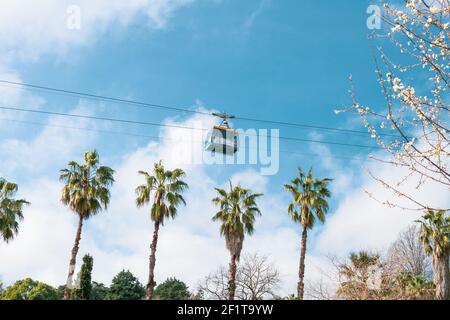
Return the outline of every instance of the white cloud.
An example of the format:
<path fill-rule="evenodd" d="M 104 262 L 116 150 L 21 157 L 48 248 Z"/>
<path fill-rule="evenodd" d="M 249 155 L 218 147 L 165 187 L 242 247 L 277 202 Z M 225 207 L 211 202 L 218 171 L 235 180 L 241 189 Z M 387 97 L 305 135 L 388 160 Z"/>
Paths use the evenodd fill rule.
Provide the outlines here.
<path fill-rule="evenodd" d="M 133 0 L 129 1 L 113 0 L 43 0 L 32 4 L 26 0 L 0 0 L 0 38 L 2 42 L 1 54 L 9 60 L 21 58 L 36 59 L 43 53 L 64 54 L 73 46 L 84 45 L 96 40 L 104 34 L 109 27 L 116 26 L 127 27 L 130 23 L 140 17 L 146 18 L 152 28 L 163 28 L 174 11 L 180 7 L 191 4 L 194 0 Z M 80 29 L 67 29 L 67 22 L 71 15 L 67 10 L 72 4 L 80 7 L 81 19 Z"/>
<path fill-rule="evenodd" d="M 78 262 L 84 253 L 91 253 L 95 258 L 94 279 L 108 283 L 121 268 L 131 269 L 144 283 L 147 276 L 149 247 L 153 227 L 149 219 L 148 208 L 139 210 L 135 207 L 133 188 L 143 182 L 137 174 L 138 170 L 151 170 L 153 162 L 163 159 L 167 167 L 180 166 L 185 169 L 190 189 L 186 194 L 187 206 L 180 209 L 179 216 L 175 221 L 168 221 L 161 231 L 158 248 L 156 274 L 158 282 L 171 275 L 186 281 L 193 289 L 199 279 L 220 265 L 228 263 L 228 256 L 223 239 L 219 235 L 219 226 L 210 220 L 215 210 L 210 200 L 214 195 L 214 187 L 225 183 L 211 178 L 206 172 L 206 166 L 189 164 L 191 158 L 203 153 L 202 135 L 188 135 L 186 130 L 179 128 L 166 128 L 161 131 L 162 142 L 151 142 L 146 146 L 124 157 L 116 167 L 116 183 L 112 191 L 112 201 L 108 212 L 101 213 L 85 223 Z M 72 246 L 76 223 L 76 217 L 59 203 L 60 185 L 55 178 L 49 179 L 44 174 L 45 169 L 62 167 L 69 159 L 80 159 L 85 147 L 96 141 L 97 136 L 91 132 L 73 131 L 47 126 L 32 139 L 27 141 L 17 138 L 0 140 L 2 172 L 8 176 L 20 169 L 24 175 L 28 174 L 32 177 L 20 186 L 20 195 L 24 195 L 32 204 L 26 211 L 25 219 L 21 226 L 19 236 L 9 244 L 0 243 L 0 276 L 8 284 L 20 278 L 31 277 L 56 285 L 65 282 L 69 254 Z M 31 10 L 24 10 L 30 2 L 20 1 L 2 1 L 0 15 L 0 37 L 2 41 L 0 52 L 4 64 L 0 72 L 1 78 L 21 83 L 20 74 L 5 66 L 23 59 L 38 59 L 45 54 L 51 54 L 62 59 L 71 48 L 91 43 L 103 35 L 108 28 L 115 24 L 125 27 L 139 16 L 146 16 L 153 28 L 163 28 L 173 11 L 179 7 L 190 4 L 194 0 L 75 1 L 81 8 L 81 30 L 66 29 L 67 6 L 75 2 L 50 0 L 42 1 Z M 286 215 L 278 215 L 280 204 L 278 198 L 268 198 L 262 201 L 263 214 L 268 216 L 258 221 L 259 226 L 254 236 L 248 238 L 248 250 L 256 250 L 265 254 L 275 251 L 271 257 L 282 263 L 283 274 L 292 274 L 284 267 L 293 265 L 285 262 L 292 258 L 290 253 L 274 250 L 276 244 L 291 243 L 294 248 L 293 234 L 289 229 L 276 230 L 278 242 L 269 240 L 274 236 L 271 228 L 281 225 Z M 16 105 L 33 103 L 38 107 L 45 102 L 16 88 L 3 88 L 2 103 Z M 233 179 L 259 192 L 265 192 L 268 181 L 252 170 L 233 175 Z M 196 116 L 181 122 L 176 119 L 168 119 L 165 124 L 204 128 L 211 127 L 213 119 Z M 90 109 L 81 104 L 72 112 L 88 114 Z M 51 116 L 47 122 L 51 125 L 60 125 L 62 120 Z M 64 125 L 78 126 L 86 121 L 66 121 Z M 267 243 L 266 248 L 261 248 L 257 243 Z M 186 154 L 185 162 L 179 154 Z"/>
<path fill-rule="evenodd" d="M 325 170 L 327 176 L 334 178 L 331 187 L 333 196 L 337 202 L 334 208 L 329 212 L 326 223 L 309 246 L 309 254 L 307 258 L 306 282 L 312 284 L 321 282 L 330 289 L 336 285 L 323 274 L 333 269 L 328 257 L 344 258 L 351 252 L 362 250 L 369 250 L 384 253 L 397 238 L 399 233 L 421 216 L 421 212 L 413 211 L 407 211 L 397 208 L 392 208 L 382 204 L 375 200 L 387 201 L 411 208 L 411 204 L 406 199 L 395 195 L 367 174 L 367 170 L 394 186 L 409 173 L 401 168 L 395 168 L 377 161 L 369 160 L 353 160 L 350 166 L 348 161 L 341 161 L 332 158 L 333 154 L 327 147 L 315 145 L 312 151 L 320 155 L 321 162 L 315 166 Z M 431 206 L 450 207 L 450 200 L 446 188 L 431 181 L 417 189 L 417 180 L 410 178 L 400 188 L 405 192 L 411 195 L 417 200 Z M 384 159 L 385 155 L 382 151 L 377 154 L 378 159 Z"/>
<path fill-rule="evenodd" d="M 35 278 L 49 281 L 53 283 L 60 283 L 58 275 L 65 272 L 70 251 L 66 250 L 71 246 L 72 220 L 66 210 L 60 203 L 58 198 L 60 190 L 58 183 L 44 179 L 42 179 L 31 184 L 20 186 L 20 192 L 25 195 L 33 204 L 25 210 L 26 218 L 20 226 L 20 236 L 9 245 L 0 242 L 0 275 L 6 283 L 30 276 Z"/>
<path fill-rule="evenodd" d="M 38 96 L 32 94 L 17 86 L 4 83 L 0 83 L 0 106 L 5 107 L 20 107 L 25 105 L 29 108 L 38 108 L 45 103 L 45 100 Z M 20 74 L 0 62 L 0 79 L 13 82 L 20 83 L 22 82 Z M 8 119 L 11 115 L 11 111 L 0 109 L 0 119 Z M 7 129 L 6 122 L 0 120 L 0 132 Z M 24 118 L 22 114 L 15 114 L 15 119 L 18 120 Z M 0 61 L 1 59 L 1 53 L 0 55 Z"/>
<path fill-rule="evenodd" d="M 0 141 L 0 161 L 2 165 L 0 169 L 0 173 L 4 175 L 9 176 L 16 174 L 20 171 L 21 175 L 36 177 L 43 173 L 46 169 L 54 167 L 59 168 L 65 164 L 67 159 L 77 156 L 96 140 L 97 135 L 90 131 L 70 130 L 61 127 L 61 125 L 65 126 L 82 127 L 90 120 L 78 119 L 61 119 L 61 117 L 51 116 L 45 124 L 48 126 L 41 130 L 36 136 L 26 140 L 17 138 L 5 138 Z M 87 103 L 80 102 L 80 104 L 69 113 L 79 113 L 90 115 L 92 110 Z M 98 125 L 90 122 L 88 127 L 95 129 Z"/>
<path fill-rule="evenodd" d="M 113 0 L 44 0 L 32 3 L 26 0 L 0 0 L 0 79 L 19 83 L 23 82 L 20 73 L 12 67 L 23 61 L 37 61 L 44 55 L 50 55 L 57 59 L 69 60 L 74 56 L 70 51 L 78 47 L 91 44 L 103 36 L 106 32 L 114 27 L 125 28 L 142 17 L 141 24 L 150 29 L 160 29 L 165 27 L 168 20 L 176 9 L 192 3 L 196 0 L 133 0 L 129 1 Z M 0 83 L 0 106 L 7 107 L 17 107 L 38 108 L 46 103 L 44 99 L 18 86 Z M 80 8 L 81 25 L 79 30 L 72 30 L 67 27 L 67 22 L 71 15 L 67 9 L 74 4 Z M 19 113 L 0 109 L 0 119 L 22 120 L 27 117 L 25 113 Z M 4 120 L 0 120 L 0 132 L 5 132 L 14 128 L 14 124 Z M 17 149 L 21 152 L 18 159 L 31 159 L 28 157 L 19 157 L 24 156 L 29 152 L 28 143 Z M 17 141 L 9 141 L 7 145 L 3 142 L 2 147 L 6 150 L 12 148 Z M 48 137 L 57 130 L 48 129 Z M 35 139 L 36 148 L 39 141 Z M 56 139 L 51 137 L 50 142 Z M 56 137 L 60 142 L 62 138 Z M 44 138 L 43 144 L 47 144 Z M 55 147 L 61 146 L 55 143 Z"/>
<path fill-rule="evenodd" d="M 142 169 L 150 171 L 154 162 L 163 159 L 167 167 L 182 166 L 186 171 L 190 189 L 186 194 L 187 206 L 180 208 L 179 217 L 174 221 L 169 221 L 161 230 L 157 256 L 156 276 L 159 283 L 169 276 L 176 276 L 194 287 L 200 278 L 228 261 L 228 254 L 218 232 L 218 225 L 210 221 L 215 210 L 210 200 L 214 195 L 214 186 L 227 187 L 226 181 L 220 181 L 208 174 L 205 166 L 186 163 L 181 155 L 193 157 L 202 153 L 201 135 L 188 135 L 185 129 L 167 128 L 160 131 L 161 142 L 153 142 L 125 156 L 116 166 L 116 179 L 110 208 L 86 223 L 78 261 L 84 253 L 94 254 L 94 280 L 108 283 L 121 268 L 131 269 L 144 282 L 147 276 L 149 247 L 152 229 L 147 208 L 139 210 L 135 207 L 133 188 L 143 181 L 135 172 Z M 79 159 L 86 146 L 95 142 L 98 137 L 94 133 L 78 132 L 48 127 L 29 141 L 18 139 L 0 140 L 0 174 L 11 173 L 19 169 L 35 176 L 20 187 L 20 191 L 32 204 L 27 210 L 18 238 L 9 244 L 0 243 L 0 275 L 6 283 L 25 277 L 31 277 L 57 285 L 65 282 L 68 261 L 76 225 L 75 216 L 59 203 L 60 184 L 54 179 L 47 178 L 41 171 L 47 168 L 59 168 L 70 159 Z M 22 59 L 39 59 L 44 53 L 64 58 L 71 48 L 93 43 L 113 26 L 127 27 L 139 17 L 145 18 L 152 28 L 164 28 L 176 8 L 189 5 L 195 0 L 143 0 L 121 1 L 117 0 L 77 1 L 46 0 L 33 5 L 33 10 L 26 10 L 30 3 L 24 0 L 0 0 L 0 56 L 3 62 L 0 66 L 0 78 L 21 82 L 20 74 L 7 66 Z M 417 218 L 417 215 L 379 205 L 365 194 L 363 190 L 370 190 L 380 198 L 390 197 L 390 193 L 362 173 L 329 161 L 321 164 L 334 177 L 333 192 L 339 199 L 323 230 L 317 237 L 317 242 L 309 243 L 310 253 L 307 258 L 307 277 L 311 279 L 318 276 L 312 266 L 325 264 L 322 257 L 329 252 L 343 256 L 353 250 L 373 248 L 382 250 L 393 241 L 400 230 Z M 271 255 L 283 277 L 282 295 L 294 292 L 297 279 L 300 229 L 287 218 L 286 204 L 281 194 L 267 192 L 270 180 L 250 169 L 232 175 L 233 183 L 239 182 L 257 192 L 267 193 L 259 202 L 263 215 L 257 222 L 255 235 L 246 238 L 244 251 Z M 21 90 L 0 86 L 0 103 L 40 107 L 44 101 Z M 448 191 L 430 185 L 420 190 L 418 196 L 431 202 L 449 204 Z M 81 30 L 66 29 L 67 5 L 76 3 L 82 10 Z M 212 123 L 210 118 L 195 116 L 186 120 L 170 119 L 165 123 L 207 129 Z M 378 164 L 371 168 L 388 179 L 397 179 L 403 173 Z M 252 25 L 265 6 L 263 0 L 260 7 L 248 18 L 247 27 Z M 74 112 L 86 114 L 89 110 L 81 104 Z M 80 124 L 84 121 L 64 121 L 65 125 Z M 49 124 L 61 124 L 57 118 L 50 118 Z M 326 148 L 316 150 L 328 152 Z"/>
<path fill-rule="evenodd" d="M 136 171 L 141 170 L 151 171 L 153 163 L 162 159 L 168 168 L 181 167 L 188 173 L 186 179 L 190 187 L 185 196 L 187 207 L 180 207 L 178 217 L 161 228 L 157 254 L 156 279 L 158 283 L 171 275 L 184 280 L 193 290 L 201 278 L 221 265 L 226 265 L 229 259 L 223 240 L 219 235 L 219 225 L 210 220 L 216 209 L 211 202 L 216 186 L 227 187 L 227 181 L 220 181 L 207 173 L 207 166 L 180 163 L 179 158 L 172 152 L 176 139 L 195 139 L 187 135 L 185 130 L 178 128 L 162 128 L 160 142 L 152 141 L 145 146 L 123 157 L 114 167 L 116 171 L 116 183 L 112 191 L 112 200 L 108 210 L 86 222 L 78 262 L 85 253 L 94 255 L 94 280 L 109 283 L 114 275 L 123 268 L 132 270 L 144 283 L 147 277 L 149 248 L 153 227 L 149 217 L 149 208 L 137 209 L 134 203 L 134 188 L 143 182 Z M 73 240 L 76 223 L 75 216 L 58 202 L 61 185 L 55 180 L 40 176 L 22 186 L 20 190 L 32 204 L 27 210 L 18 238 L 9 244 L 0 243 L 0 273 L 6 283 L 29 276 L 56 285 L 64 283 L 66 275 L 68 259 Z M 316 266 L 326 270 L 327 264 L 325 256 L 330 253 L 341 256 L 358 249 L 383 249 L 395 239 L 399 231 L 415 219 L 417 215 L 387 208 L 376 203 L 364 193 L 365 189 L 373 191 L 380 196 L 390 196 L 387 192 L 379 187 L 374 181 L 360 173 L 353 173 L 354 179 L 360 179 L 360 185 L 336 182 L 347 188 L 341 191 L 342 199 L 338 200 L 337 209 L 331 212 L 322 232 L 309 242 L 306 277 L 308 281 L 321 278 Z M 261 176 L 254 169 L 234 173 L 231 178 L 234 183 L 240 182 L 254 191 L 266 193 L 258 202 L 262 210 L 262 217 L 257 219 L 254 235 L 245 239 L 244 251 L 269 255 L 281 272 L 283 283 L 280 294 L 289 294 L 295 292 L 297 280 L 299 256 L 300 228 L 291 221 L 286 213 L 286 200 L 283 194 L 268 192 L 271 178 Z M 59 155 L 61 146 L 57 142 L 55 148 L 44 149 L 47 157 L 59 156 L 65 160 L 81 158 L 81 151 L 78 145 L 69 145 L 65 154 Z M 182 121 L 165 121 L 174 125 L 203 127 L 209 125 L 210 119 L 197 115 Z M 422 190 L 423 196 L 431 200 L 446 201 L 445 194 L 431 187 Z M 202 143 L 176 144 L 178 152 L 185 153 L 193 146 L 201 153 Z M 374 164 L 378 174 L 394 178 L 401 174 Z M 45 128 L 37 140 L 50 139 Z M 35 141 L 35 153 L 43 146 Z M 339 172 L 343 169 L 336 165 L 334 169 Z M 346 178 L 338 174 L 338 180 Z"/>
<path fill-rule="evenodd" d="M 331 176 L 336 178 L 332 183 L 342 189 L 337 193 L 342 196 L 336 208 L 328 219 L 323 230 L 317 240 L 316 248 L 321 254 L 332 253 L 342 255 L 348 254 L 349 252 L 363 249 L 384 250 L 394 241 L 400 232 L 420 217 L 422 212 L 404 210 L 397 207 L 389 207 L 379 202 L 388 201 L 407 208 L 412 207 L 411 203 L 406 198 L 394 195 L 392 191 L 386 188 L 367 174 L 368 170 L 378 178 L 395 185 L 410 173 L 404 168 L 394 168 L 390 165 L 373 160 L 367 160 L 350 170 L 348 166 L 340 166 L 337 162 L 324 164 L 325 169 L 329 170 Z M 447 189 L 441 185 L 429 180 L 418 189 L 417 186 L 419 181 L 412 176 L 399 187 L 405 194 L 411 195 L 414 199 L 431 207 L 450 207 L 450 200 Z M 382 159 L 386 156 L 380 151 L 378 158 Z M 326 149 L 318 152 L 328 152 Z"/>
<path fill-rule="evenodd" d="M 190 187 L 186 195 L 187 206 L 179 208 L 179 216 L 173 221 L 167 221 L 160 231 L 157 255 L 156 278 L 158 283 L 171 275 L 186 281 L 193 290 L 201 278 L 214 270 L 220 265 L 227 264 L 229 257 L 224 241 L 219 234 L 219 225 L 210 220 L 216 209 L 210 201 L 215 195 L 214 186 L 224 185 L 226 181 L 217 181 L 208 175 L 203 165 L 181 164 L 172 153 L 175 139 L 189 139 L 184 129 L 164 128 L 161 132 L 161 142 L 154 141 L 124 157 L 116 167 L 116 183 L 112 191 L 112 199 L 108 212 L 103 212 L 85 223 L 78 262 L 85 252 L 94 255 L 94 280 L 109 283 L 114 275 L 123 268 L 129 269 L 145 282 L 148 272 L 148 256 L 153 226 L 149 217 L 149 208 L 136 209 L 134 188 L 143 182 L 136 171 L 141 170 L 151 171 L 153 163 L 162 159 L 167 167 L 182 167 L 187 174 L 186 180 Z M 21 191 L 32 204 L 26 211 L 19 235 L 11 244 L 0 244 L 0 256 L 7 258 L 0 261 L 1 274 L 6 283 L 29 276 L 56 285 L 64 283 L 66 275 L 68 259 L 74 235 L 76 223 L 75 216 L 60 205 L 58 198 L 61 186 L 57 181 L 39 178 L 21 187 Z M 255 234 L 246 240 L 244 251 L 268 254 L 275 260 L 282 273 L 288 292 L 292 292 L 290 280 L 295 277 L 296 261 L 296 234 L 291 229 L 279 228 L 288 218 L 281 210 L 283 206 L 278 197 L 264 197 L 260 202 L 264 217 L 258 220 Z M 259 192 L 266 192 L 267 179 L 254 171 L 244 171 L 234 175 L 232 179 Z M 198 115 L 181 122 L 170 121 L 170 123 L 185 126 L 201 126 L 204 122 L 209 123 L 210 119 Z M 49 157 L 58 153 L 59 147 L 45 151 Z M 191 148 L 191 143 L 179 144 L 178 151 Z M 202 143 L 193 144 L 202 151 Z M 78 146 L 70 146 L 69 150 L 76 150 Z M 280 246 L 287 250 L 276 250 Z"/>
<path fill-rule="evenodd" d="M 6 105 L 10 104 L 17 105 L 21 100 L 22 91 L 18 88 L 14 88 L 10 86 L 4 85 L 6 84 L 1 84 L 0 89 L 0 102 L 2 105 Z M 12 70 L 8 69 L 4 66 L 0 65 L 0 78 L 8 81 L 19 82 L 21 81 L 20 76 L 18 73 Z"/>

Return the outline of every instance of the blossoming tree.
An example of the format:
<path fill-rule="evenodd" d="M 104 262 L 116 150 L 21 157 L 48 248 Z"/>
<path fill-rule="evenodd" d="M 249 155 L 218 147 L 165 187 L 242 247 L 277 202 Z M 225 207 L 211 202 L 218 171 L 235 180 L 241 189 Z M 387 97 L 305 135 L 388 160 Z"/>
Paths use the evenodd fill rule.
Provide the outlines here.
<path fill-rule="evenodd" d="M 381 19 L 389 28 L 386 34 L 374 36 L 388 37 L 401 54 L 402 63 L 394 61 L 383 47 L 377 47 L 380 58 L 376 60 L 378 80 L 386 100 L 386 107 L 382 110 L 362 105 L 357 101 L 355 90 L 351 90 L 353 105 L 337 112 L 352 110 L 357 112 L 373 138 L 383 148 L 389 153 L 390 157 L 374 158 L 388 164 L 406 169 L 410 174 L 396 183 L 390 183 L 372 174 L 373 177 L 398 196 L 409 200 L 410 206 L 404 209 L 423 210 L 431 209 L 440 210 L 448 210 L 429 203 L 423 203 L 401 188 L 408 181 L 418 181 L 417 188 L 421 187 L 428 181 L 433 181 L 445 188 L 450 188 L 449 157 L 449 145 L 450 87 L 450 0 L 410 0 L 402 2 L 402 7 L 385 3 Z M 390 201 L 383 202 L 391 206 L 401 206 Z"/>
<path fill-rule="evenodd" d="M 385 98 L 386 103 L 383 109 L 361 105 L 356 97 L 355 89 L 350 90 L 353 102 L 351 106 L 341 111 L 353 111 L 358 114 L 371 135 L 388 154 L 371 157 L 395 168 L 402 168 L 397 172 L 406 172 L 396 181 L 390 181 L 369 170 L 371 176 L 398 197 L 398 201 L 376 199 L 384 204 L 410 210 L 416 210 L 428 212 L 443 212 L 448 216 L 450 208 L 442 207 L 442 203 L 431 203 L 431 199 L 418 196 L 422 187 L 428 183 L 433 183 L 433 188 L 443 188 L 447 193 L 450 188 L 449 158 L 450 74 L 450 0 L 416 0 L 392 1 L 386 4 L 383 0 L 383 9 L 380 18 L 384 25 L 385 31 L 372 36 L 389 40 L 390 46 L 381 46 L 377 48 L 380 57 L 376 59 L 376 70 L 378 81 Z"/>

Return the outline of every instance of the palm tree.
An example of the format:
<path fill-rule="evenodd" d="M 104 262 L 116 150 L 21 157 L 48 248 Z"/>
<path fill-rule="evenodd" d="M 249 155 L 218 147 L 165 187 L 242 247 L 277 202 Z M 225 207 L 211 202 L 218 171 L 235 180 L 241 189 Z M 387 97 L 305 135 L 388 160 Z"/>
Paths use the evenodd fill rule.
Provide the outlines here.
<path fill-rule="evenodd" d="M 283 187 L 292 194 L 293 200 L 288 207 L 288 213 L 293 221 L 302 225 L 301 250 L 300 255 L 298 291 L 298 299 L 303 300 L 304 289 L 305 258 L 306 254 L 307 234 L 308 230 L 313 228 L 317 219 L 323 223 L 325 220 L 325 216 L 328 210 L 328 204 L 327 199 L 332 194 L 328 189 L 328 185 L 331 179 L 327 178 L 321 180 L 313 177 L 312 169 L 310 169 L 306 175 L 299 166 L 298 171 L 298 177 L 292 180 L 291 184 L 287 184 Z"/>
<path fill-rule="evenodd" d="M 226 241 L 226 246 L 230 253 L 229 277 L 228 288 L 228 294 L 229 300 L 234 300 L 236 285 L 236 278 L 237 262 L 239 261 L 245 234 L 251 235 L 254 230 L 255 215 L 262 215 L 256 203 L 256 199 L 263 195 L 259 193 L 253 194 L 250 190 L 242 188 L 239 184 L 234 188 L 230 180 L 230 191 L 228 192 L 222 189 L 215 188 L 219 195 L 211 201 L 221 209 L 213 216 L 213 221 L 221 221 L 221 226 L 220 231 L 222 236 L 224 236 Z"/>
<path fill-rule="evenodd" d="M 113 175 L 115 171 L 110 168 L 105 166 L 99 166 L 99 156 L 96 150 L 84 153 L 84 164 L 81 165 L 74 161 L 68 162 L 68 168 L 60 170 L 60 181 L 64 182 L 65 184 L 62 190 L 61 200 L 63 204 L 69 207 L 73 212 L 77 214 L 79 220 L 74 244 L 72 249 L 68 275 L 64 295 L 64 299 L 70 299 L 73 275 L 75 270 L 76 258 L 78 252 L 82 229 L 84 220 L 88 219 L 104 209 L 106 210 L 110 200 L 110 193 L 109 189 L 112 185 L 114 181 Z"/>
<path fill-rule="evenodd" d="M 177 207 L 181 204 L 186 204 L 182 194 L 183 191 L 189 187 L 182 179 L 186 175 L 182 169 L 166 170 L 160 161 L 154 165 L 153 171 L 152 175 L 144 171 L 139 171 L 139 174 L 143 175 L 146 181 L 143 185 L 137 187 L 136 192 L 137 196 L 136 203 L 138 207 L 142 207 L 150 202 L 151 193 L 154 193 L 154 197 L 153 204 L 151 208 L 151 219 L 154 223 L 154 229 L 152 241 L 150 248 L 151 252 L 149 259 L 149 275 L 146 290 L 146 294 L 145 299 L 150 300 L 153 298 L 153 292 L 156 284 L 154 280 L 154 271 L 156 260 L 156 252 L 159 229 L 164 223 L 165 219 L 171 218 L 174 219 L 177 214 Z"/>
<path fill-rule="evenodd" d="M 17 235 L 18 231 L 19 221 L 23 219 L 23 209 L 24 205 L 30 204 L 25 200 L 21 199 L 17 200 L 10 198 L 14 196 L 18 189 L 17 184 L 11 183 L 0 177 L 0 235 L 6 243 L 11 240 Z"/>
<path fill-rule="evenodd" d="M 450 217 L 446 211 L 436 211 L 428 210 L 419 222 L 421 226 L 421 234 L 420 239 L 427 254 L 432 255 L 432 259 L 434 279 L 436 286 L 436 299 L 448 299 L 450 295 L 450 282 L 449 265 L 450 243 Z"/>

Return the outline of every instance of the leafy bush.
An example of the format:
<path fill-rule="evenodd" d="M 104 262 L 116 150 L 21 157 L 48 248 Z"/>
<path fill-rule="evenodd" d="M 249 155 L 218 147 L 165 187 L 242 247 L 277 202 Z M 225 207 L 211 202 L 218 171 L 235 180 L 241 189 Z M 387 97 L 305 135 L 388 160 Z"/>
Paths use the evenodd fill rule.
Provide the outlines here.
<path fill-rule="evenodd" d="M 34 280 L 30 278 L 25 279 L 16 282 L 5 290 L 1 297 L 1 300 L 58 300 L 58 291 L 51 286 L 41 282 Z"/>
<path fill-rule="evenodd" d="M 154 295 L 160 299 L 167 300 L 179 300 L 188 299 L 190 295 L 187 285 L 183 282 L 174 278 L 167 278 L 164 282 L 157 286 L 155 290 Z"/>
<path fill-rule="evenodd" d="M 114 277 L 108 293 L 104 299 L 111 300 L 139 300 L 144 298 L 145 294 L 145 289 L 143 285 L 139 281 L 130 271 L 123 270 Z"/>

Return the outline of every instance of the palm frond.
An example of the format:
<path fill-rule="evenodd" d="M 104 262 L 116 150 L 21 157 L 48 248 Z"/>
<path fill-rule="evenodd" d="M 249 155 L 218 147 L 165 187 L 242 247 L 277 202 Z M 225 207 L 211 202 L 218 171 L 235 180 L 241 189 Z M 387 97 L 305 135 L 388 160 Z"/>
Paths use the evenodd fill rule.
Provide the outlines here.
<path fill-rule="evenodd" d="M 235 186 L 229 180 L 229 191 L 219 188 L 215 188 L 217 196 L 212 199 L 213 203 L 221 209 L 212 217 L 212 221 L 218 221 L 221 223 L 220 228 L 221 235 L 225 237 L 227 248 L 231 254 L 239 258 L 245 234 L 251 235 L 254 231 L 255 217 L 261 215 L 261 213 L 256 203 L 257 198 L 263 195 L 259 193 L 253 193 L 248 189 L 246 189 L 239 185 Z"/>
<path fill-rule="evenodd" d="M 105 166 L 99 166 L 99 153 L 95 150 L 84 153 L 84 164 L 81 165 L 74 161 L 69 162 L 66 168 L 60 170 L 60 181 L 64 183 L 61 193 L 61 202 L 79 215 L 84 218 L 88 218 L 107 208 L 111 197 L 109 189 L 114 184 L 114 170 Z"/>
<path fill-rule="evenodd" d="M 327 200 L 331 195 L 327 185 L 333 180 L 328 178 L 320 179 L 314 178 L 312 169 L 311 167 L 305 175 L 301 167 L 298 167 L 298 176 L 291 180 L 291 184 L 285 184 L 284 189 L 290 193 L 292 197 L 292 202 L 287 206 L 287 211 L 292 220 L 298 223 L 305 224 L 308 228 L 312 228 L 317 220 L 323 223 L 325 220 L 326 214 L 329 208 Z"/>
<path fill-rule="evenodd" d="M 30 203 L 23 199 L 15 199 L 13 198 L 17 192 L 18 188 L 17 184 L 9 182 L 2 178 L 0 178 L 0 237 L 6 242 L 8 242 L 16 236 L 18 232 L 19 227 L 19 223 L 23 218 L 23 208 Z"/>
<path fill-rule="evenodd" d="M 152 173 L 150 174 L 145 171 L 137 172 L 145 177 L 145 184 L 137 187 L 135 191 L 137 196 L 136 201 L 137 206 L 141 207 L 150 202 L 150 197 L 153 191 L 155 196 L 151 209 L 151 217 L 153 221 L 157 221 L 163 226 L 165 218 L 175 218 L 177 214 L 177 208 L 181 205 L 186 205 L 185 199 L 183 198 L 182 193 L 188 188 L 188 184 L 183 181 L 185 174 L 183 169 L 165 170 L 161 160 L 160 162 L 154 164 Z"/>

